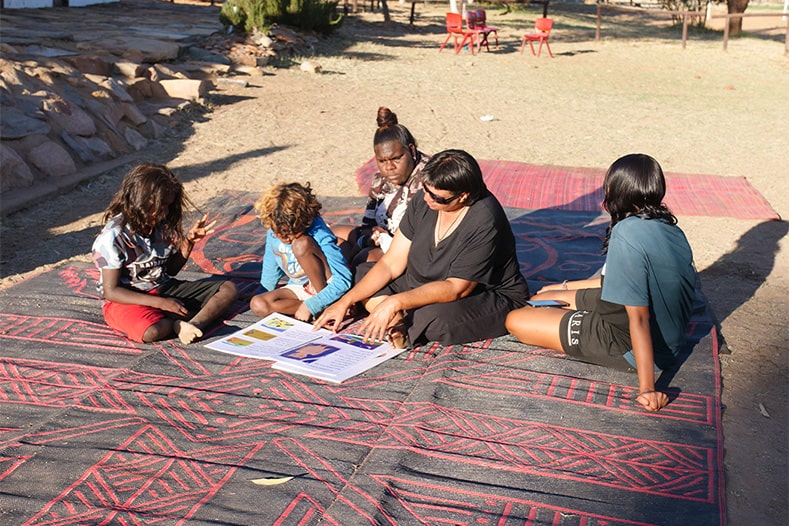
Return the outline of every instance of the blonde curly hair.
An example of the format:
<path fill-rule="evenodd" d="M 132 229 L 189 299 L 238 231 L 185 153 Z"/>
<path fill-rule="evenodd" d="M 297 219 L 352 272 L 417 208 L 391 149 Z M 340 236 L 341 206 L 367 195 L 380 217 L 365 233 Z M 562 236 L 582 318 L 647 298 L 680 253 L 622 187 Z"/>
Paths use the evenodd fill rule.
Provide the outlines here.
<path fill-rule="evenodd" d="M 315 218 L 319 216 L 322 206 L 311 189 L 309 182 L 305 185 L 295 183 L 283 183 L 275 186 L 264 192 L 256 202 L 254 207 L 262 224 L 267 228 L 271 229 L 278 235 L 296 235 L 307 230 Z"/>

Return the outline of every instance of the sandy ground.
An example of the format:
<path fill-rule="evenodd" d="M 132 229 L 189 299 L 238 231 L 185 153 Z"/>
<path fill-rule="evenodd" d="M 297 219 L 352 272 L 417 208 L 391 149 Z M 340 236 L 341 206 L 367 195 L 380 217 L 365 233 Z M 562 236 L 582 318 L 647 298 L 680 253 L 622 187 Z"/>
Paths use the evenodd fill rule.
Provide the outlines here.
<path fill-rule="evenodd" d="M 309 181 L 320 195 L 358 195 L 353 171 L 371 157 L 376 110 L 381 104 L 392 108 L 428 153 L 458 146 L 481 158 L 604 168 L 624 153 L 643 152 L 655 156 L 667 172 L 746 176 L 784 218 L 789 217 L 789 119 L 789 58 L 783 55 L 783 36 L 733 40 L 724 53 L 720 35 L 692 34 L 686 50 L 681 48 L 678 29 L 667 33 L 660 22 L 622 15 L 604 20 L 602 41 L 594 41 L 594 9 L 551 6 L 556 28 L 551 40 L 555 59 L 518 54 L 520 39 L 541 8 L 531 7 L 507 13 L 497 8 L 488 8 L 489 24 L 499 26 L 500 50 L 475 56 L 436 51 L 444 36 L 442 5 L 418 5 L 416 25 L 407 26 L 408 5 L 392 4 L 396 23 L 384 28 L 379 14 L 367 13 L 346 21 L 337 37 L 319 42 L 313 60 L 322 66 L 322 74 L 307 74 L 296 68 L 267 70 L 264 76 L 250 78 L 250 85 L 213 93 L 209 110 L 174 130 L 176 138 L 139 154 L 141 159 L 167 163 L 185 180 L 189 194 L 199 207 L 223 189 L 261 191 L 278 181 Z M 729 354 L 722 355 L 725 456 L 730 525 L 779 525 L 787 523 L 787 398 L 787 296 L 789 289 L 787 222 L 680 216 L 680 223 L 691 243 L 706 295 L 711 299 Z M 9 286 L 30 273 L 70 258 L 85 260 L 102 211 L 128 165 L 94 179 L 67 194 L 34 205 L 2 219 L 2 286 Z"/>

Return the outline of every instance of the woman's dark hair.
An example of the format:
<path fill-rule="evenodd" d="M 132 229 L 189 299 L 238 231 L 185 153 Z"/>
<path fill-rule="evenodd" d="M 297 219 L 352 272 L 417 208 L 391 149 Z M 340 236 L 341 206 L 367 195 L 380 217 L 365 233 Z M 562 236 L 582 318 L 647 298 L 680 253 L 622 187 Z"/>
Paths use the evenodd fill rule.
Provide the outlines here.
<path fill-rule="evenodd" d="M 487 188 L 484 182 L 479 164 L 470 154 L 462 150 L 450 149 L 438 153 L 431 157 L 423 169 L 422 174 L 423 183 L 438 189 L 453 192 L 453 194 L 468 193 L 469 198 L 466 204 L 471 205 L 486 194 Z"/>
<path fill-rule="evenodd" d="M 188 204 L 193 206 L 185 194 L 182 184 L 166 166 L 144 162 L 132 168 L 124 178 L 119 189 L 113 197 L 104 214 L 102 224 L 106 224 L 110 219 L 119 214 L 121 218 L 121 228 L 127 227 L 134 233 L 147 235 L 151 227 L 151 218 L 156 216 L 164 207 L 166 202 L 173 199 L 167 208 L 166 216 L 158 223 L 165 239 L 174 244 L 184 238 L 181 221 L 184 207 Z"/>
<path fill-rule="evenodd" d="M 282 183 L 271 188 L 260 197 L 254 206 L 264 227 L 273 229 L 277 235 L 294 235 L 306 231 L 310 226 L 315 218 L 320 215 L 321 205 L 313 192 L 309 182 L 304 185 L 297 183 Z"/>
<path fill-rule="evenodd" d="M 410 150 L 412 145 L 415 151 L 417 148 L 417 144 L 416 140 L 408 129 L 403 125 L 398 123 L 397 115 L 386 107 L 379 107 L 377 114 L 377 123 L 378 127 L 374 136 L 373 146 L 388 142 L 399 142 L 405 149 Z"/>
<path fill-rule="evenodd" d="M 658 219 L 670 224 L 677 224 L 677 219 L 663 202 L 666 191 L 666 184 L 663 172 L 658 162 L 650 156 L 643 154 L 629 154 L 618 159 L 609 167 L 604 180 L 605 197 L 603 203 L 603 208 L 611 215 L 611 221 L 606 234 L 602 253 L 606 253 L 611 231 L 615 224 L 624 219 L 633 215 L 646 219 Z"/>

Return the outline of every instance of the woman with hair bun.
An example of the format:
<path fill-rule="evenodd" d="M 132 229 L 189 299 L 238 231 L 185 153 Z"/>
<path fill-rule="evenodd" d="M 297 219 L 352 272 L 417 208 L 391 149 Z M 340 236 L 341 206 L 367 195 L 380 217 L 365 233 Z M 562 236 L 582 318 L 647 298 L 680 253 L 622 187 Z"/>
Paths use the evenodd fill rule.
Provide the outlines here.
<path fill-rule="evenodd" d="M 418 149 L 416 140 L 408 129 L 398 122 L 397 115 L 386 107 L 379 107 L 377 114 L 377 129 L 374 136 L 373 145 L 378 171 L 373 177 L 366 207 L 361 226 L 343 225 L 335 225 L 332 229 L 349 264 L 354 268 L 360 263 L 377 261 L 389 247 L 410 200 L 422 186 L 421 173 L 429 157 Z"/>

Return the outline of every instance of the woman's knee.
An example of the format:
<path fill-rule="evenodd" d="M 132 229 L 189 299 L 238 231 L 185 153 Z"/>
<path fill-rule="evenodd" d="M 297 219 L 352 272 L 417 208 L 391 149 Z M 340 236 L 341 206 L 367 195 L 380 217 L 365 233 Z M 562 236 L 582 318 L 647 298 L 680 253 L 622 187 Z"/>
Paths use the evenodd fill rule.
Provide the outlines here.
<path fill-rule="evenodd" d="M 514 334 L 514 331 L 519 329 L 523 322 L 523 312 L 524 308 L 520 308 L 512 311 L 507 314 L 505 321 L 505 326 L 509 332 Z"/>

